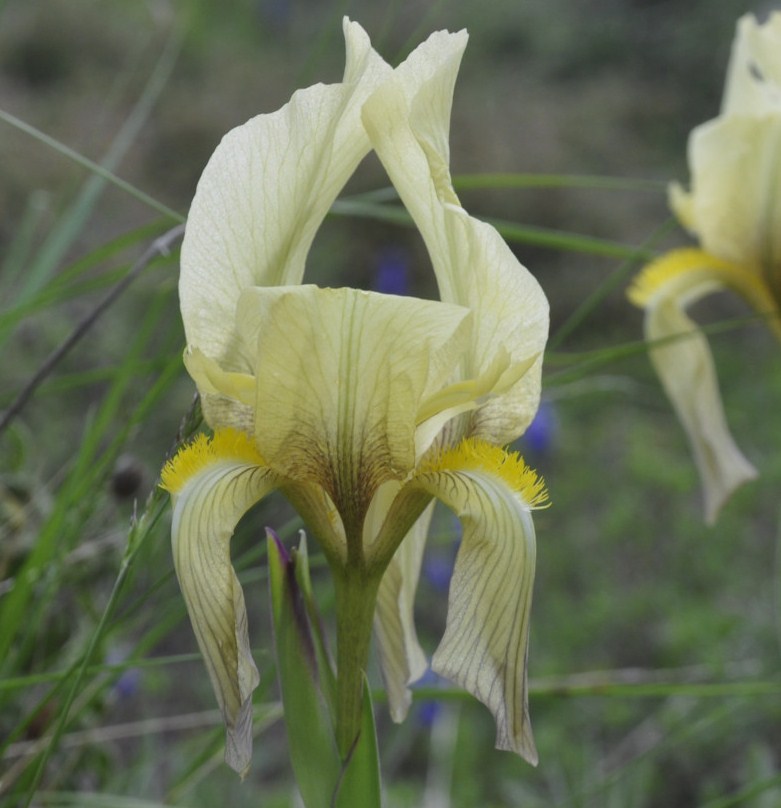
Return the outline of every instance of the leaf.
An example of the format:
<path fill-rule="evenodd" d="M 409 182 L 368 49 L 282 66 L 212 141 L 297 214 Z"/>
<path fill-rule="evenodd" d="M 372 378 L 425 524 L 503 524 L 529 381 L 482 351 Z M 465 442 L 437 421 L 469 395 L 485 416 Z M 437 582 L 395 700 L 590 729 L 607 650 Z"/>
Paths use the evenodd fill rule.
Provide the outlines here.
<path fill-rule="evenodd" d="M 364 675 L 364 692 L 362 718 L 362 728 L 357 742 L 345 766 L 333 803 L 336 808 L 352 808 L 357 805 L 363 808 L 381 808 L 381 784 L 378 748 L 371 694 L 368 682 Z"/>
<path fill-rule="evenodd" d="M 307 605 L 308 563 L 305 542 L 295 557 L 291 557 L 273 531 L 267 529 L 270 592 L 274 630 L 274 642 L 278 674 L 288 736 L 291 764 L 306 808 L 332 808 L 331 796 L 339 783 L 342 768 L 336 744 L 330 707 L 322 689 L 322 681 L 331 682 L 334 674 L 320 671 L 322 656 L 317 650 L 320 640 L 313 637 Z M 298 576 L 295 567 L 302 567 Z"/>
<path fill-rule="evenodd" d="M 335 725 L 336 703 L 336 680 L 333 663 L 328 652 L 322 621 L 317 609 L 312 590 L 306 536 L 305 532 L 301 529 L 299 547 L 293 551 L 295 578 L 302 594 L 309 621 L 314 647 L 321 689 L 325 698 L 331 717 L 332 725 Z"/>

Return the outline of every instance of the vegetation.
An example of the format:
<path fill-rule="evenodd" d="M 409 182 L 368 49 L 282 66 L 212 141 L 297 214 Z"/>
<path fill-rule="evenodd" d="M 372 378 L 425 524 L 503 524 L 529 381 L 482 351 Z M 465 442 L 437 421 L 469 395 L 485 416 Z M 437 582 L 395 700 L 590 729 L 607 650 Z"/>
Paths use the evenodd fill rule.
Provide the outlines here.
<path fill-rule="evenodd" d="M 639 313 L 624 298 L 627 280 L 650 254 L 687 239 L 668 219 L 666 180 L 686 178 L 685 141 L 691 127 L 716 114 L 734 25 L 747 3 L 592 1 L 363 3 L 270 0 L 174 3 L 7 1 L 0 4 L 0 417 L 5 413 L 0 436 L 0 806 L 290 806 L 294 789 L 273 666 L 264 526 L 273 526 L 289 547 L 301 525 L 283 499 L 272 497 L 243 519 L 232 545 L 251 614 L 251 639 L 262 682 L 255 696 L 256 752 L 244 784 L 222 762 L 223 730 L 172 569 L 168 496 L 156 487 L 161 466 L 179 441 L 199 428 L 200 414 L 180 358 L 184 340 L 177 306 L 177 234 L 204 163 L 224 132 L 259 112 L 277 109 L 297 87 L 341 73 L 341 15 L 360 20 L 382 53 L 397 59 L 432 29 L 468 27 L 471 39 L 456 95 L 451 152 L 458 190 L 473 214 L 498 222 L 522 262 L 538 277 L 551 302 L 553 319 L 540 417 L 517 448 L 546 478 L 553 506 L 537 514 L 538 558 L 530 659 L 532 715 L 541 764 L 536 768 L 493 748 L 494 724 L 482 705 L 440 681 L 424 679 L 407 723 L 392 725 L 372 677 L 388 806 L 772 806 L 781 804 L 781 538 L 777 492 L 781 483 L 781 447 L 771 416 L 781 404 L 778 348 L 751 313 L 730 300 L 711 300 L 695 313 L 709 328 L 731 427 L 762 476 L 738 493 L 712 529 L 703 524 L 697 476 L 683 435 L 647 360 Z M 368 159 L 315 243 L 307 274 L 313 282 L 378 288 L 391 276 L 413 294 L 434 294 L 423 245 L 388 192 L 379 165 Z M 431 652 L 444 624 L 447 577 L 457 539 L 456 522 L 438 510 L 418 602 L 422 640 Z M 310 542 L 313 581 L 320 609 L 333 616 L 332 594 L 323 559 Z"/>

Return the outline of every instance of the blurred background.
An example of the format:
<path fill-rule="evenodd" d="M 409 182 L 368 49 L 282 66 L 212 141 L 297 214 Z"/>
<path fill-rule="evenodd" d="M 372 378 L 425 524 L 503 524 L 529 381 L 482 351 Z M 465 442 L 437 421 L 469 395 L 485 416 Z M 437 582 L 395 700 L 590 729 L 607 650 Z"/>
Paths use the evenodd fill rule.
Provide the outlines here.
<path fill-rule="evenodd" d="M 202 168 L 225 131 L 283 104 L 297 87 L 340 80 L 343 64 L 342 15 L 361 22 L 379 52 L 394 65 L 433 30 L 468 28 L 470 39 L 456 88 L 451 139 L 452 168 L 463 203 L 474 215 L 503 222 L 515 253 L 540 281 L 552 304 L 552 335 L 540 415 L 517 447 L 546 478 L 554 507 L 537 514 L 538 560 L 530 660 L 532 720 L 541 758 L 537 769 L 493 748 L 493 721 L 482 705 L 447 691 L 440 700 L 417 699 L 407 722 L 396 728 L 376 704 L 388 806 L 781 806 L 779 505 L 781 434 L 773 416 L 781 405 L 780 355 L 768 332 L 733 299 L 713 298 L 694 312 L 701 322 L 741 321 L 711 336 L 730 425 L 761 477 L 737 493 L 714 528 L 704 526 L 697 475 L 681 430 L 650 368 L 642 341 L 642 315 L 625 300 L 626 283 L 649 251 L 689 242 L 666 210 L 666 182 L 687 179 L 686 142 L 691 128 L 717 114 L 736 19 L 745 12 L 767 15 L 778 3 L 694 0 L 407 1 L 219 0 L 0 0 L 0 411 L 8 409 L 53 352 L 79 327 L 85 334 L 33 391 L 0 439 L 0 805 L 83 806 L 294 806 L 271 654 L 262 527 L 272 524 L 290 544 L 301 524 L 282 499 L 272 499 L 245 517 L 231 545 L 249 603 L 252 641 L 263 682 L 256 698 L 256 760 L 244 785 L 221 763 L 223 734 L 173 574 L 168 537 L 170 512 L 161 501 L 129 565 L 123 565 L 129 527 L 146 502 L 192 404 L 194 389 L 180 362 L 184 339 L 177 309 L 177 253 L 154 260 L 88 328 L 83 325 L 153 240 L 184 218 Z M 308 280 L 435 298 L 433 274 L 416 231 L 365 209 L 359 218 L 344 206 L 329 217 L 310 254 Z M 430 653 L 442 632 L 458 523 L 438 511 L 419 595 L 421 640 Z M 377 160 L 368 157 L 344 193 L 357 199 L 388 184 Z M 314 556 L 316 583 L 326 615 L 332 597 L 321 558 Z M 530 176 L 511 182 L 469 180 L 475 173 Z M 132 186 L 118 188 L 106 171 Z"/>

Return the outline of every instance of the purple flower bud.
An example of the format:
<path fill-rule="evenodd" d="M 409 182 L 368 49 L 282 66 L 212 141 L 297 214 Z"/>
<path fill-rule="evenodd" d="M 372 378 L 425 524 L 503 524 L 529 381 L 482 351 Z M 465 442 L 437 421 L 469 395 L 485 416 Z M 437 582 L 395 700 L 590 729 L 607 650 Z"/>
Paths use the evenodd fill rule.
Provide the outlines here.
<path fill-rule="evenodd" d="M 291 557 L 277 533 L 272 528 L 266 527 L 265 529 L 268 537 L 269 535 L 274 541 L 280 556 L 283 562 L 286 566 L 289 566 L 291 562 Z"/>

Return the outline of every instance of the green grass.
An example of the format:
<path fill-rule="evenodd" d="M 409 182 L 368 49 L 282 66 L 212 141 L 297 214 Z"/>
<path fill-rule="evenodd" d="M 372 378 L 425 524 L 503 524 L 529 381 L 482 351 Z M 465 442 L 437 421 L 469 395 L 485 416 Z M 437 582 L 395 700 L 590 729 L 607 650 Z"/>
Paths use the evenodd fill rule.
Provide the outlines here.
<path fill-rule="evenodd" d="M 376 675 L 377 717 L 387 805 L 515 806 L 774 806 L 781 803 L 781 551 L 781 447 L 773 416 L 781 404 L 780 356 L 767 331 L 728 302 L 706 311 L 731 427 L 762 476 L 737 494 L 713 529 L 703 526 L 696 473 L 683 436 L 645 357 L 639 315 L 623 298 L 624 285 L 644 256 L 683 236 L 667 224 L 662 181 L 681 174 L 687 129 L 714 112 L 738 3 L 695 4 L 662 26 L 670 39 L 648 66 L 635 57 L 662 18 L 605 0 L 599 7 L 612 20 L 603 32 L 575 3 L 558 0 L 546 18 L 530 4 L 499 3 L 495 14 L 478 13 L 466 2 L 426 3 L 417 17 L 397 2 L 381 13 L 361 3 L 291 4 L 288 22 L 273 21 L 270 3 L 238 3 L 228 16 L 217 3 L 186 4 L 158 15 L 144 3 L 84 4 L 80 15 L 47 1 L 29 5 L 11 0 L 0 7 L 0 77 L 12 91 L 0 117 L 0 338 L 4 354 L 0 409 L 7 410 L 57 349 L 79 336 L 39 382 L 0 436 L 0 806 L 291 806 L 293 784 L 272 660 L 263 528 L 271 524 L 289 544 L 302 525 L 282 498 L 272 498 L 244 518 L 231 545 L 250 610 L 251 636 L 262 681 L 255 698 L 256 751 L 251 775 L 244 785 L 222 763 L 223 734 L 173 573 L 169 547 L 170 508 L 156 485 L 160 466 L 179 441 L 199 427 L 199 413 L 180 358 L 184 342 L 176 298 L 178 253 L 143 257 L 185 212 L 199 172 L 222 133 L 251 115 L 281 105 L 297 85 L 339 75 L 339 17 L 346 12 L 368 26 L 387 55 L 401 54 L 428 29 L 469 25 L 471 40 L 456 96 L 453 157 L 459 191 L 474 214 L 495 221 L 551 297 L 554 321 L 544 389 L 553 425 L 548 447 L 519 446 L 546 478 L 554 506 L 536 516 L 539 547 L 530 661 L 532 718 L 541 761 L 537 769 L 493 748 L 493 721 L 479 703 L 440 682 L 421 688 L 406 724 L 390 724 Z M 369 163 L 335 209 L 312 253 L 317 280 L 369 284 L 377 251 L 400 244 L 416 268 L 410 284 L 423 295 L 433 288 L 422 248 L 377 166 Z M 444 625 L 446 594 L 424 581 L 418 600 L 422 641 L 432 651 Z M 455 530 L 445 511 L 437 512 L 431 556 L 450 558 Z M 314 585 L 322 611 L 332 617 L 333 597 L 322 556 L 313 552 Z M 652 65 L 664 63 L 680 78 L 674 91 L 658 83 Z M 439 706 L 433 725 L 422 719 L 431 699 Z M 650 109 L 639 109 L 637 88 L 645 88 Z M 136 266 L 133 280 L 105 305 Z"/>

